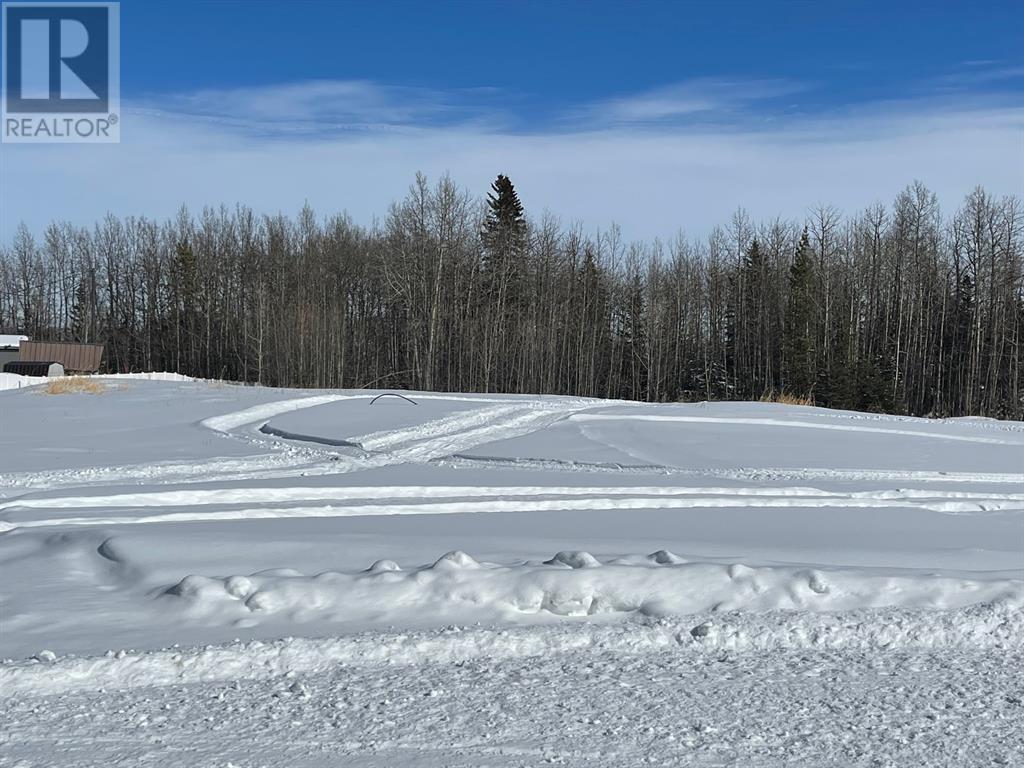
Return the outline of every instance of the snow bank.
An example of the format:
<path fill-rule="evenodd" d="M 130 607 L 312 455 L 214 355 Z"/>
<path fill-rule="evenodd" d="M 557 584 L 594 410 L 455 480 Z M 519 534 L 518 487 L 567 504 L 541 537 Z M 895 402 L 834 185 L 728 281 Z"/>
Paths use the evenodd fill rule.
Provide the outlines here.
<path fill-rule="evenodd" d="M 142 653 L 111 651 L 100 657 L 73 657 L 0 664 L 0 698 L 103 689 L 108 690 L 220 681 L 267 679 L 295 673 L 310 675 L 330 672 L 343 665 L 454 663 L 485 657 L 494 662 L 512 658 L 541 657 L 592 650 L 620 654 L 639 654 L 676 649 L 680 654 L 719 654 L 723 651 L 820 650 L 854 650 L 872 652 L 899 650 L 1019 650 L 1024 648 L 1024 612 L 1005 604 L 989 604 L 952 611 L 915 611 L 899 610 L 821 614 L 782 612 L 755 614 L 707 614 L 680 619 L 650 619 L 610 625 L 560 625 L 499 630 L 452 627 L 432 632 L 373 633 L 326 639 L 285 639 L 267 643 L 258 641 L 188 650 L 172 649 Z"/>
<path fill-rule="evenodd" d="M 507 621 L 538 614 L 569 617 L 622 613 L 664 616 L 740 610 L 753 611 L 788 610 L 827 612 L 890 607 L 948 609 L 993 602 L 1016 607 L 1024 606 L 1024 582 L 1013 578 L 970 579 L 921 574 L 874 573 L 870 569 L 840 570 L 797 567 L 757 567 L 691 562 L 664 550 L 645 556 L 627 556 L 604 562 L 586 552 L 562 551 L 545 561 L 505 565 L 480 563 L 464 552 L 449 552 L 430 565 L 404 571 L 390 561 L 378 562 L 368 570 L 356 573 L 326 572 L 308 576 L 289 568 L 221 578 L 191 574 L 167 590 L 162 598 L 184 606 L 189 619 L 206 623 L 229 623 L 246 628 L 283 616 L 291 622 L 371 620 L 409 622 L 447 618 L 463 620 Z"/>

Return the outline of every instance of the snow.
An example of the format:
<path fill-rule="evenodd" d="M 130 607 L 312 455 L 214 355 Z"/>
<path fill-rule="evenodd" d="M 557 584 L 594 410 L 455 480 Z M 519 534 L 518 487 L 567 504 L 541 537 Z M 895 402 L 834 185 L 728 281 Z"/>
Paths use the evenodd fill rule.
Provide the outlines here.
<path fill-rule="evenodd" d="M 335 765 L 633 764 L 638 753 L 659 764 L 896 765 L 1024 763 L 1024 714 L 1017 668 L 1024 655 L 1024 423 L 972 419 L 928 420 L 755 403 L 650 405 L 576 398 L 416 393 L 370 401 L 381 392 L 278 390 L 151 374 L 125 377 L 101 395 L 38 396 L 31 387 L 0 392 L 0 658 L 0 765 Z"/>
<path fill-rule="evenodd" d="M 313 673 L 293 671 L 285 663 L 259 677 L 204 682 L 176 679 L 167 685 L 0 699 L 0 715 L 10 736 L 2 749 L 9 764 L 90 767 L 116 765 L 336 768 L 358 766 L 518 766 L 553 765 L 611 768 L 633 765 L 969 766 L 1021 764 L 1021 691 L 1014 671 L 1024 660 L 1020 651 L 962 650 L 955 654 L 898 650 L 732 651 L 674 644 L 632 652 L 616 644 L 526 655 L 427 658 L 415 665 L 333 662 Z M 445 637 L 456 642 L 465 632 Z"/>
<path fill-rule="evenodd" d="M 12 389 L 17 389 L 41 383 L 47 381 L 47 377 L 40 377 L 26 376 L 5 372 L 0 372 L 0 391 Z"/>
<path fill-rule="evenodd" d="M 22 341 L 28 341 L 28 336 L 20 335 L 0 334 L 0 348 L 19 348 Z"/>
<path fill-rule="evenodd" d="M 415 665 L 426 662 L 455 664 L 473 659 L 509 660 L 577 653 L 593 649 L 625 655 L 641 655 L 667 649 L 690 659 L 727 652 L 807 652 L 825 650 L 866 653 L 884 650 L 1024 652 L 1024 618 L 1019 609 L 1002 603 L 945 611 L 923 610 L 859 610 L 837 615 L 746 612 L 640 619 L 617 623 L 555 624 L 539 627 L 482 630 L 452 623 L 437 631 L 381 631 L 318 639 L 288 638 L 271 641 L 236 642 L 184 651 L 176 647 L 157 651 L 109 651 L 100 657 L 60 658 L 45 650 L 36 658 L 0 666 L 0 700 L 41 693 L 54 694 L 88 690 L 141 688 L 150 686 L 268 679 L 290 674 L 308 676 L 323 674 L 338 666 Z"/>
<path fill-rule="evenodd" d="M 515 628 L 498 632 L 456 627 L 429 633 L 379 633 L 324 640 L 297 639 L 218 646 L 191 652 L 116 653 L 87 661 L 28 662 L 0 678 L 0 717 L 5 725 L 4 758 L 10 764 L 87 767 L 116 765 L 201 766 L 527 766 L 547 764 L 615 768 L 627 765 L 890 766 L 1019 765 L 1024 746 L 1019 670 L 1024 658 L 1019 642 L 1020 623 L 998 630 L 1012 616 L 987 607 L 951 612 L 868 612 L 825 621 L 757 614 L 582 627 Z"/>

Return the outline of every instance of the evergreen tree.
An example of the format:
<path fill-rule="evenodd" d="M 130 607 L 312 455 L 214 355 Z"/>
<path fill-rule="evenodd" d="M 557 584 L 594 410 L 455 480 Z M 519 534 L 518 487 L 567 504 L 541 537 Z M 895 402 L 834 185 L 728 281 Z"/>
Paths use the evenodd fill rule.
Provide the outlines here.
<path fill-rule="evenodd" d="M 609 328 L 607 320 L 609 312 L 609 301 L 606 275 L 596 261 L 593 248 L 588 245 L 584 250 L 582 264 L 577 273 L 575 289 L 580 312 L 579 322 L 577 326 L 577 356 L 575 360 L 576 374 L 579 379 L 591 382 L 591 388 L 583 393 L 594 397 L 601 391 L 607 378 L 607 371 L 598 360 L 608 344 Z"/>
<path fill-rule="evenodd" d="M 634 399 L 646 399 L 648 382 L 648 342 L 646 326 L 646 310 L 643 292 L 643 284 L 640 273 L 635 271 L 626 290 L 626 295 L 620 308 L 619 333 L 623 345 L 622 366 L 622 385 L 623 397 Z"/>
<path fill-rule="evenodd" d="M 975 314 L 975 289 L 973 281 L 968 273 L 964 272 L 954 277 L 951 300 L 952 314 L 946 330 L 945 344 L 950 351 L 950 361 L 947 375 L 950 381 L 949 391 L 957 393 L 956 407 L 964 406 L 965 383 L 963 378 L 970 364 L 972 322 Z"/>
<path fill-rule="evenodd" d="M 742 278 L 742 270 L 732 269 L 727 276 L 728 286 L 728 300 L 724 309 L 724 349 L 725 387 L 726 397 L 732 398 L 741 386 L 738 381 L 741 371 L 745 373 L 745 369 L 738 357 L 741 353 L 742 343 L 739 338 L 741 332 L 740 323 L 737 318 L 742 314 L 743 298 L 742 292 L 737 289 L 737 284 Z M 739 298 L 739 306 L 736 305 Z"/>
<path fill-rule="evenodd" d="M 742 291 L 742 308 L 737 321 L 741 338 L 742 359 L 738 363 L 744 374 L 736 378 L 739 394 L 744 397 L 759 396 L 772 388 L 767 376 L 767 331 L 765 327 L 766 283 L 765 257 L 755 237 L 745 255 L 741 271 Z"/>
<path fill-rule="evenodd" d="M 74 302 L 72 306 L 70 319 L 71 325 L 71 333 L 74 341 L 85 343 L 92 342 L 95 336 L 93 329 L 94 323 L 95 309 L 91 291 L 84 276 L 76 285 Z"/>
<path fill-rule="evenodd" d="M 522 264 L 526 243 L 526 225 L 523 206 L 511 181 L 507 176 L 499 174 L 491 186 L 491 191 L 487 198 L 487 212 L 481 237 L 484 247 L 482 266 L 489 294 L 503 291 L 508 296 L 514 296 L 522 279 Z"/>
<path fill-rule="evenodd" d="M 808 230 L 804 228 L 789 274 L 789 294 L 786 308 L 784 336 L 784 389 L 793 395 L 812 396 L 816 379 L 815 368 L 816 310 L 814 290 L 814 252 L 809 242 Z"/>
<path fill-rule="evenodd" d="M 520 335 L 524 330 L 521 317 L 527 298 L 524 294 L 525 273 L 524 265 L 527 240 L 526 224 L 523 207 L 510 179 L 500 173 L 492 185 L 487 200 L 487 211 L 481 235 L 483 253 L 481 262 L 484 339 L 484 370 L 487 392 L 493 389 L 506 390 L 514 387 L 522 345 Z"/>
<path fill-rule="evenodd" d="M 191 244 L 186 240 L 182 240 L 176 245 L 171 277 L 171 304 L 174 313 L 173 322 L 176 337 L 175 342 L 176 365 L 179 371 L 183 371 L 182 352 L 188 346 L 184 360 L 184 372 L 191 374 L 196 371 L 198 363 L 194 347 L 196 327 L 196 309 L 198 286 L 198 273 L 197 260 Z"/>

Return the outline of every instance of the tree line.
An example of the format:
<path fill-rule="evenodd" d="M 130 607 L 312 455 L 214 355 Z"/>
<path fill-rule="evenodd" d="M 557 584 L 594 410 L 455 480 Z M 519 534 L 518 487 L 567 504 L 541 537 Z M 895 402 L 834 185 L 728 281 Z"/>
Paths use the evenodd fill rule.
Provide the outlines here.
<path fill-rule="evenodd" d="M 41 339 L 104 342 L 109 371 L 171 370 L 195 376 L 292 387 L 374 387 L 579 395 L 655 401 L 757 399 L 785 393 L 832 407 L 921 415 L 978 415 L 1019 418 L 1024 414 L 1021 374 L 1024 309 L 1021 202 L 976 188 L 946 217 L 934 194 L 917 182 L 903 190 L 889 207 L 878 204 L 848 217 L 826 204 L 810 210 L 805 221 L 752 222 L 742 210 L 706 237 L 627 244 L 616 227 L 592 235 L 545 214 L 529 218 L 510 179 L 500 175 L 483 201 L 443 177 L 432 185 L 419 174 L 406 195 L 373 227 L 358 226 L 343 214 L 320 219 L 307 207 L 293 217 L 260 215 L 243 206 L 180 213 L 171 221 L 109 216 L 90 229 L 55 222 L 37 239 L 23 225 L 0 251 L 0 330 Z"/>

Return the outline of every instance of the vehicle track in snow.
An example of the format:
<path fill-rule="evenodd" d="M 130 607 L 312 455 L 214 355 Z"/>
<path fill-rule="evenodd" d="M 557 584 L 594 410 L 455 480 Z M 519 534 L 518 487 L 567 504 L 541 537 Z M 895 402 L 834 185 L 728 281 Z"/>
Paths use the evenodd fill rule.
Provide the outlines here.
<path fill-rule="evenodd" d="M 1024 484 L 1024 474 L 909 471 L 878 469 L 773 468 L 694 469 L 660 465 L 582 462 L 543 458 L 508 458 L 472 455 L 469 451 L 477 446 L 541 430 L 563 419 L 578 421 L 631 420 L 751 425 L 850 431 L 1024 446 L 1015 440 L 967 435 L 945 435 L 918 430 L 891 429 L 850 424 L 823 424 L 810 421 L 644 414 L 599 414 L 582 412 L 615 404 L 642 408 L 645 404 L 568 398 L 532 400 L 444 395 L 416 395 L 420 399 L 481 403 L 482 407 L 410 427 L 362 435 L 330 437 L 292 433 L 269 424 L 275 416 L 347 400 L 370 400 L 371 394 L 325 394 L 275 401 L 204 419 L 200 425 L 229 439 L 245 441 L 261 452 L 247 457 L 216 457 L 197 462 L 175 461 L 40 472 L 0 473 L 0 499 L 9 499 L 34 491 L 69 487 L 126 484 L 177 484 L 231 482 L 350 473 L 402 463 L 433 463 L 456 468 L 521 469 L 620 474 L 658 474 L 754 481 L 793 481 L 821 479 L 839 481 Z M 859 415 L 814 414 L 818 419 L 858 421 Z M 880 421 L 907 422 L 906 418 L 878 417 Z"/>
<path fill-rule="evenodd" d="M 432 395 L 417 395 L 421 399 L 482 403 L 482 407 L 410 427 L 335 440 L 339 447 L 354 447 L 359 453 L 326 449 L 312 441 L 312 436 L 293 435 L 282 430 L 264 429 L 275 416 L 346 400 L 370 400 L 372 395 L 348 395 L 330 394 L 276 401 L 205 419 L 198 424 L 229 439 L 244 441 L 265 452 L 249 457 L 207 459 L 200 462 L 169 462 L 42 472 L 0 473 L 0 500 L 33 491 L 69 487 L 139 483 L 207 483 L 350 473 L 402 463 L 429 461 L 491 441 L 529 434 L 583 409 L 594 407 L 597 401 L 581 399 L 523 400 Z"/>
<path fill-rule="evenodd" d="M 887 435 L 996 445 L 1019 446 L 1024 449 L 1024 440 L 976 436 L 914 430 L 862 426 L 857 424 L 843 424 L 821 423 L 788 419 L 737 417 L 726 416 L 714 417 L 662 414 L 576 414 L 571 417 L 572 421 L 587 422 L 610 421 L 631 421 L 677 423 L 696 423 L 722 425 L 759 426 L 882 434 Z"/>
<path fill-rule="evenodd" d="M 888 482 L 1009 484 L 1024 487 L 1024 473 L 999 473 L 885 469 L 751 467 L 690 469 L 661 464 L 630 464 L 619 462 L 592 462 L 550 458 L 506 457 L 457 453 L 434 461 L 437 465 L 461 468 L 556 471 L 571 473 L 644 475 L 668 475 L 698 478 L 713 478 L 743 481 L 781 481 L 824 480 L 842 482 Z"/>
<path fill-rule="evenodd" d="M 1019 514 L 1024 512 L 1024 494 L 951 491 L 932 489 L 892 489 L 846 492 L 800 487 L 783 488 L 773 487 L 719 488 L 699 487 L 589 487 L 579 486 L 547 487 L 413 486 L 389 487 L 320 487 L 193 489 L 94 496 L 20 499 L 0 504 L 1 530 L 66 526 L 121 525 L 279 518 L 403 515 L 471 514 L 513 512 L 770 507 L 919 509 L 948 514 Z M 95 514 L 79 516 L 46 516 L 47 510 L 95 510 Z M 110 515 L 105 511 L 119 508 L 136 510 L 136 514 Z M 316 506 L 275 506 L 319 502 Z M 168 512 L 139 512 L 139 510 L 176 509 Z"/>

